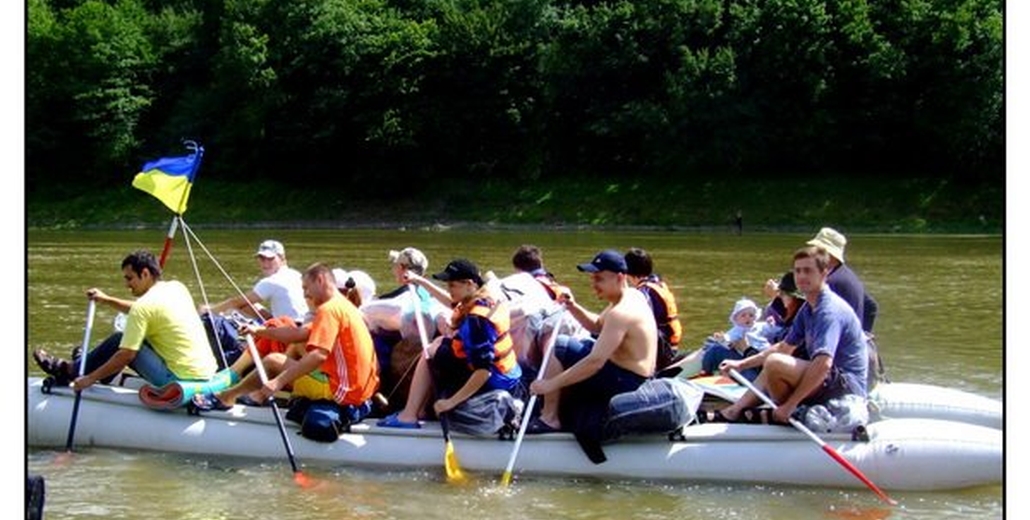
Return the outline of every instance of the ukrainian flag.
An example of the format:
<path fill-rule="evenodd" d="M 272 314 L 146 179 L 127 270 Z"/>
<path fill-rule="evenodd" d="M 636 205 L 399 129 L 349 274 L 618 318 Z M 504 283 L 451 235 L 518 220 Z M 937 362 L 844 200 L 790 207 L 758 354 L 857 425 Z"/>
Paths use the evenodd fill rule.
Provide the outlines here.
<path fill-rule="evenodd" d="M 165 158 L 161 158 L 144 164 L 140 173 L 135 176 L 132 183 L 134 187 L 150 194 L 159 200 L 171 210 L 177 214 L 183 214 L 187 208 L 187 202 L 193 182 L 200 165 L 204 148 L 191 143 L 191 148 L 194 153 L 188 156 Z"/>

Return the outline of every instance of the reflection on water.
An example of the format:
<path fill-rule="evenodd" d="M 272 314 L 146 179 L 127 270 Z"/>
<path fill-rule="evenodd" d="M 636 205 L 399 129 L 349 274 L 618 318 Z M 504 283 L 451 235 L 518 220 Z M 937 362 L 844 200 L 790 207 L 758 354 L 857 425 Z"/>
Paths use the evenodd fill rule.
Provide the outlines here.
<path fill-rule="evenodd" d="M 1000 518 L 1003 513 L 1000 487 L 943 493 L 890 493 L 903 505 L 885 513 L 869 490 L 804 489 L 762 486 L 551 479 L 517 473 L 512 487 L 502 490 L 495 484 L 501 475 L 474 475 L 471 486 L 446 485 L 441 471 L 393 471 L 349 468 L 304 470 L 320 484 L 310 491 L 295 484 L 287 461 L 255 461 L 95 449 L 88 449 L 58 467 L 54 451 L 28 451 L 28 470 L 47 478 L 47 518 L 266 518 L 315 520 L 325 518 L 614 518 L 738 519 L 743 518 L 891 518 L 895 519 Z M 606 233 L 337 230 L 199 231 L 187 247 L 180 236 L 166 268 L 166 277 L 185 281 L 198 301 L 222 299 L 252 285 L 259 273 L 251 254 L 262 239 L 275 237 L 285 243 L 290 264 L 300 269 L 317 260 L 370 273 L 382 293 L 394 287 L 386 257 L 389 250 L 415 245 L 427 254 L 433 272 L 457 256 L 467 257 L 502 276 L 510 272 L 510 255 L 521 243 L 535 243 L 543 249 L 547 267 L 590 308 L 602 307 L 588 289 L 586 276 L 574 269 L 600 249 L 642 247 L 653 254 L 657 270 L 668 280 L 679 302 L 687 346 L 696 347 L 712 331 L 724 329 L 734 301 L 744 295 L 761 302 L 761 286 L 767 278 L 778 278 L 790 265 L 790 254 L 811 236 L 804 234 L 732 235 L 635 232 Z M 847 259 L 881 306 L 875 329 L 891 380 L 952 386 L 995 398 L 1002 398 L 1002 254 L 1000 237 L 849 236 Z M 82 340 L 86 288 L 97 286 L 114 295 L 127 297 L 118 267 L 126 252 L 137 247 L 160 248 L 164 237 L 154 232 L 28 232 L 28 337 L 25 359 L 30 375 L 41 375 L 27 354 L 39 346 L 63 353 Z M 110 332 L 113 311 L 98 307 L 95 342 Z M 195 267 L 204 283 L 196 282 Z"/>

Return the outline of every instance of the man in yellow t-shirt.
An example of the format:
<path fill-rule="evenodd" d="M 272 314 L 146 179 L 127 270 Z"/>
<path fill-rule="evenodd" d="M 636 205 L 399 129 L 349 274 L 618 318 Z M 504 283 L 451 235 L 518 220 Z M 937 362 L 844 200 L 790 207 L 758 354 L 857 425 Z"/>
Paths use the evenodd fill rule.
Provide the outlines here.
<path fill-rule="evenodd" d="M 128 315 L 123 332 L 115 333 L 87 354 L 85 374 L 71 381 L 73 388 L 81 390 L 99 382 L 109 382 L 126 367 L 130 367 L 151 384 L 159 386 L 178 381 L 201 381 L 210 379 L 217 371 L 217 364 L 192 297 L 182 282 L 161 280 L 162 269 L 153 254 L 144 250 L 138 250 L 126 256 L 121 265 L 125 283 L 136 300 L 127 300 L 110 296 L 95 287 L 86 291 L 87 297 L 99 303 L 106 304 Z M 65 382 L 76 376 L 74 370 L 77 363 L 55 358 L 39 348 L 33 355 L 40 367 L 59 382 Z"/>

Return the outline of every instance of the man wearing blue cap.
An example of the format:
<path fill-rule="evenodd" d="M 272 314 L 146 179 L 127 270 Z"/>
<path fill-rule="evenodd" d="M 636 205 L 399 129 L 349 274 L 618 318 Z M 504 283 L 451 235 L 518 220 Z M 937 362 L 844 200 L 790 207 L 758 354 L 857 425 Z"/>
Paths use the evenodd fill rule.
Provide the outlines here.
<path fill-rule="evenodd" d="M 619 251 L 607 250 L 596 255 L 590 263 L 577 265 L 579 271 L 590 273 L 592 290 L 609 305 L 599 314 L 594 314 L 578 304 L 567 291 L 557 299 L 590 333 L 598 335 L 596 340 L 561 336 L 555 346 L 554 357 L 546 367 L 545 376 L 531 385 L 531 393 L 545 396 L 540 416 L 526 428 L 528 433 L 545 433 L 563 429 L 562 418 L 571 417 L 567 412 L 559 413 L 561 401 L 580 407 L 607 407 L 612 396 L 634 390 L 653 376 L 657 352 L 657 327 L 647 300 L 643 294 L 628 285 L 626 261 Z M 577 425 L 565 425 L 579 436 Z M 562 394 L 571 394 L 574 399 L 566 400 Z"/>

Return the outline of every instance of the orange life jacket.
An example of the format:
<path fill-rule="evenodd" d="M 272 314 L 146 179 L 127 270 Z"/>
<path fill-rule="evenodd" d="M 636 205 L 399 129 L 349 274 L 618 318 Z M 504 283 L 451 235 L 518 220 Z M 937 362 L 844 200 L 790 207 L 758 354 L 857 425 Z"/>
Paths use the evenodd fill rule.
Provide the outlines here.
<path fill-rule="evenodd" d="M 484 300 L 476 300 L 467 314 L 485 318 L 493 327 L 497 338 L 493 345 L 494 353 L 494 366 L 500 374 L 506 374 L 518 364 L 514 348 L 514 344 L 509 333 L 510 325 L 510 314 L 504 302 L 497 303 L 492 307 L 488 306 Z M 455 356 L 460 359 L 466 359 L 462 341 L 459 335 L 455 335 L 450 343 Z"/>
<path fill-rule="evenodd" d="M 673 346 L 678 345 L 682 336 L 682 326 L 678 318 L 678 311 L 675 299 L 665 282 L 652 276 L 639 283 L 638 287 L 646 286 L 659 296 L 660 302 L 654 302 L 654 312 L 658 328 Z"/>
<path fill-rule="evenodd" d="M 567 287 L 561 285 L 556 282 L 553 277 L 548 274 L 545 273 L 541 274 L 534 274 L 533 277 L 537 281 L 544 287 L 551 299 L 556 301 L 560 294 L 568 292 Z"/>

